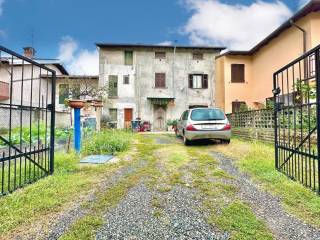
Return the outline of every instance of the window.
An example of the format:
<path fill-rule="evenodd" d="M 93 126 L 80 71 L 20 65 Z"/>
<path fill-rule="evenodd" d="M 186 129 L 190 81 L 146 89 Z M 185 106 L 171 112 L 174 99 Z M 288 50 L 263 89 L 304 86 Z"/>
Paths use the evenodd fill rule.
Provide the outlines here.
<path fill-rule="evenodd" d="M 195 52 L 197 53 L 193 53 L 193 60 L 203 60 L 203 53 Z"/>
<path fill-rule="evenodd" d="M 114 98 L 118 96 L 118 76 L 114 75 L 109 75 L 108 93 L 109 98 Z"/>
<path fill-rule="evenodd" d="M 129 84 L 130 83 L 130 79 L 129 75 L 124 75 L 123 78 L 123 84 Z"/>
<path fill-rule="evenodd" d="M 125 65 L 133 65 L 133 51 L 125 51 L 124 53 L 124 57 L 125 59 L 124 58 Z"/>
<path fill-rule="evenodd" d="M 59 104 L 64 104 L 66 99 L 79 99 L 80 97 L 80 84 L 70 84 L 72 85 L 66 84 L 60 84 L 59 87 Z"/>
<path fill-rule="evenodd" d="M 242 111 L 241 109 L 246 108 L 247 108 L 246 102 L 240 101 L 234 101 L 236 102 L 232 102 L 232 113 L 234 113 Z"/>
<path fill-rule="evenodd" d="M 189 88 L 196 89 L 207 89 L 208 87 L 208 75 L 206 74 L 190 74 L 189 77 Z"/>
<path fill-rule="evenodd" d="M 166 86 L 166 74 L 164 73 L 155 73 L 155 88 L 165 88 Z"/>
<path fill-rule="evenodd" d="M 65 99 L 68 99 L 69 97 L 69 85 L 67 84 L 60 84 L 59 87 L 59 104 L 63 104 L 65 103 Z"/>
<path fill-rule="evenodd" d="M 184 121 L 188 119 L 189 111 L 186 111 L 182 114 L 181 119 L 181 120 L 185 120 Z"/>
<path fill-rule="evenodd" d="M 190 104 L 189 109 L 200 108 L 208 108 L 208 105 L 191 105 Z"/>
<path fill-rule="evenodd" d="M 231 82 L 234 83 L 244 83 L 245 81 L 245 65 L 243 64 L 232 64 L 231 67 Z"/>
<path fill-rule="evenodd" d="M 165 59 L 166 57 L 166 52 L 161 51 L 163 52 L 158 51 L 160 52 L 155 52 L 155 58 L 158 59 Z"/>
<path fill-rule="evenodd" d="M 117 109 L 109 109 L 109 114 L 111 123 L 112 122 L 117 122 L 117 111 L 118 113 Z"/>
<path fill-rule="evenodd" d="M 192 111 L 191 116 L 191 120 L 196 121 L 202 121 L 219 120 L 223 120 L 225 119 L 225 115 L 221 110 L 217 109 L 196 109 Z"/>

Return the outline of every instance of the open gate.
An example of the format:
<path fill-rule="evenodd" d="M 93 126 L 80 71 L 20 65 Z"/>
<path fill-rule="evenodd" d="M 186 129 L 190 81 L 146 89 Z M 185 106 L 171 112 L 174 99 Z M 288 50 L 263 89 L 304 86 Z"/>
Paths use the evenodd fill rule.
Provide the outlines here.
<path fill-rule="evenodd" d="M 43 177 L 53 173 L 54 169 L 54 136 L 55 114 L 55 71 L 52 70 L 28 58 L 22 56 L 10 50 L 0 46 L 0 196 L 7 194 L 27 184 L 34 182 Z"/>
<path fill-rule="evenodd" d="M 320 193 L 320 171 L 319 158 L 320 140 L 318 137 L 320 133 L 319 117 L 320 111 L 320 46 L 318 46 L 281 69 L 274 74 L 274 101 L 275 135 L 275 165 L 278 170 L 292 179 L 300 182 L 311 189 Z"/>

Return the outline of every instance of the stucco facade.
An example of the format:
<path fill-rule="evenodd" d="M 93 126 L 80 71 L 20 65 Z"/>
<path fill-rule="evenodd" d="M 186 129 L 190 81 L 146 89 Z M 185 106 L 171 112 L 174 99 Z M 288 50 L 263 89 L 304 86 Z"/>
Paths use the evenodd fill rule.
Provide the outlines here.
<path fill-rule="evenodd" d="M 220 52 L 221 48 L 174 47 L 164 46 L 127 45 L 125 46 L 118 45 L 98 44 L 100 55 L 100 74 L 99 81 L 100 85 L 109 85 L 110 76 L 118 81 L 118 95 L 115 97 L 106 96 L 107 100 L 104 107 L 103 112 L 108 115 L 110 109 L 116 109 L 117 113 L 117 127 L 122 128 L 126 126 L 125 121 L 127 117 L 125 112 L 132 111 L 132 119 L 140 118 L 145 121 L 150 121 L 152 125 L 153 130 L 166 130 L 166 120 L 179 118 L 184 110 L 194 106 L 215 106 L 216 101 L 215 82 L 214 78 L 215 68 L 215 58 Z M 188 83 L 190 75 L 206 76 L 208 84 L 205 88 L 191 88 Z M 165 86 L 161 87 L 157 87 L 155 81 L 155 75 L 159 73 L 165 75 Z M 132 51 L 132 65 L 125 65 L 124 51 Z M 199 53 L 203 56 L 202 59 L 195 60 L 192 53 Z M 166 56 L 162 58 L 157 58 L 155 52 L 160 52 Z M 129 85 L 124 79 L 126 75 L 129 79 Z"/>
<path fill-rule="evenodd" d="M 217 98 L 217 106 L 221 107 L 227 112 L 232 112 L 232 102 L 246 102 L 247 106 L 251 108 L 258 108 L 266 103 L 267 98 L 272 97 L 273 81 L 273 73 L 279 69 L 300 56 L 304 53 L 304 44 L 302 31 L 292 24 L 293 23 L 306 31 L 306 50 L 310 50 L 320 44 L 320 13 L 319 11 L 320 1 L 312 1 L 312 2 L 281 26 L 274 32 L 250 51 L 230 51 L 218 57 L 216 61 L 216 67 L 220 71 L 216 71 L 217 91 L 220 92 L 220 97 Z M 245 81 L 241 83 L 235 83 L 231 82 L 231 64 L 245 64 Z"/>

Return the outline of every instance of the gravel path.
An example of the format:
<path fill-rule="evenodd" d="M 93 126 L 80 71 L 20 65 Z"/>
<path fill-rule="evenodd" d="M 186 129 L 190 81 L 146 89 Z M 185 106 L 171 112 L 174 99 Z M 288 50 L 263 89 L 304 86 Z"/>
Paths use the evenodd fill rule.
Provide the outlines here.
<path fill-rule="evenodd" d="M 194 197 L 191 189 L 185 188 L 178 186 L 173 190 L 167 193 L 159 195 L 161 193 L 153 193 L 142 183 L 130 190 L 125 198 L 120 202 L 116 208 L 108 212 L 105 217 L 107 223 L 98 231 L 96 239 L 100 240 L 107 239 L 171 239 L 227 239 L 227 235 L 220 234 L 213 229 L 205 220 L 202 214 L 197 209 L 200 205 Z M 152 202 L 155 197 L 161 200 L 160 207 L 153 206 Z"/>
<path fill-rule="evenodd" d="M 74 222 L 83 217 L 87 214 L 87 210 L 82 207 L 83 203 L 90 202 L 95 200 L 95 192 L 91 191 L 89 194 L 80 198 L 77 203 L 75 203 L 68 207 L 68 211 L 63 211 L 53 216 L 50 216 L 50 218 L 46 224 L 40 223 L 38 224 L 36 223 L 30 228 L 32 232 L 28 233 L 25 232 L 19 233 L 11 237 L 14 239 L 24 240 L 41 239 L 48 239 L 53 240 L 57 239 L 65 233 Z M 117 183 L 121 179 L 126 175 L 132 173 L 135 169 L 140 167 L 144 165 L 146 161 L 141 161 L 136 164 L 131 165 L 127 167 L 122 168 L 118 170 L 113 174 L 102 181 L 99 185 L 99 191 L 104 191 L 110 186 Z"/>
<path fill-rule="evenodd" d="M 312 239 L 320 239 L 320 230 L 312 226 L 305 223 L 286 212 L 283 208 L 279 199 L 271 194 L 260 189 L 250 180 L 250 177 L 240 172 L 233 164 L 233 160 L 220 153 L 212 153 L 212 156 L 220 162 L 220 168 L 236 178 L 235 184 L 240 188 L 239 196 L 242 200 L 250 204 L 257 217 L 264 220 L 277 239 L 301 239 L 305 240 Z"/>

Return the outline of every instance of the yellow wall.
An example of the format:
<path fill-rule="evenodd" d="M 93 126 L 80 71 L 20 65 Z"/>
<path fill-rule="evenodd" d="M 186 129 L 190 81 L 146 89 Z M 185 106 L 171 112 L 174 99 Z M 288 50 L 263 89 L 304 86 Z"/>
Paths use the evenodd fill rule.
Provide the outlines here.
<path fill-rule="evenodd" d="M 293 27 L 291 27 L 272 40 L 266 45 L 261 48 L 251 56 L 245 55 L 228 55 L 218 58 L 216 65 L 223 64 L 224 66 L 224 72 L 223 77 L 218 74 L 216 77 L 216 81 L 218 86 L 225 84 L 225 96 L 224 100 L 225 104 L 224 109 L 227 113 L 232 111 L 232 107 L 231 103 L 236 100 L 241 101 L 245 101 L 249 107 L 255 107 L 254 102 L 265 103 L 265 99 L 272 96 L 273 82 L 273 73 L 303 54 L 303 36 L 301 31 Z M 320 12 L 310 14 L 295 23 L 307 31 L 307 50 L 308 50 L 320 44 Z M 246 71 L 245 75 L 246 83 L 230 83 L 231 73 L 231 63 L 244 63 Z"/>

